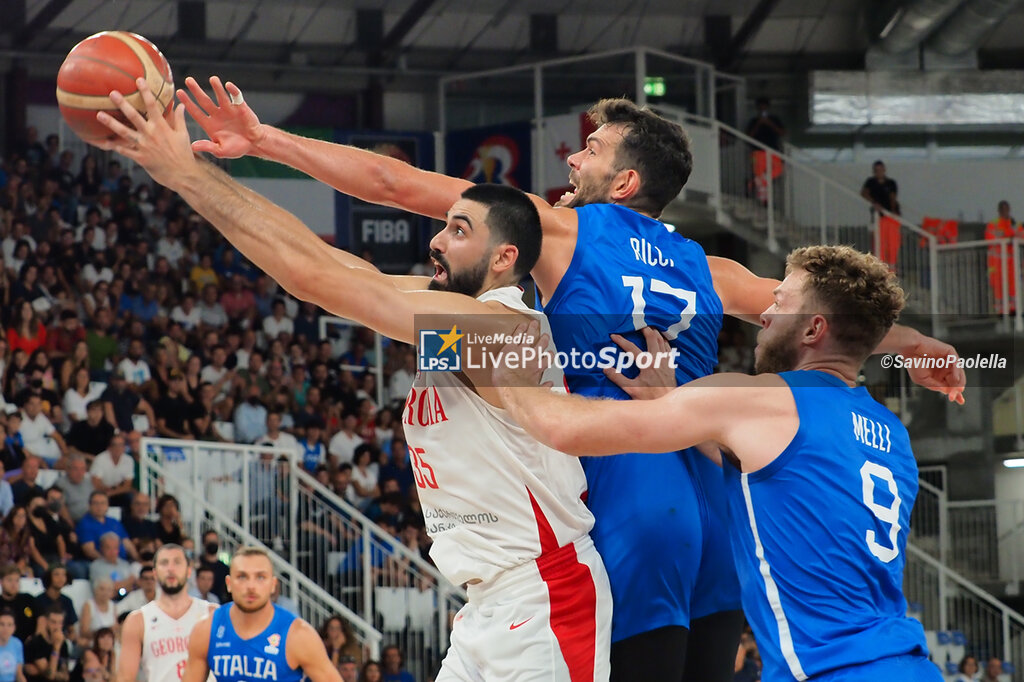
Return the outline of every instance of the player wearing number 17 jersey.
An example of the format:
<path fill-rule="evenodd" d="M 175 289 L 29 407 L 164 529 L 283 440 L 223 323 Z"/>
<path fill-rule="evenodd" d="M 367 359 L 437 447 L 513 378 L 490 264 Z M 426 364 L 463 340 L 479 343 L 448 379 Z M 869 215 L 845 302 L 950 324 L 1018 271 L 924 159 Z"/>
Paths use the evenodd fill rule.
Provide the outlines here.
<path fill-rule="evenodd" d="M 730 533 L 741 583 L 744 610 L 755 632 L 764 667 L 764 682 L 800 680 L 938 682 L 942 675 L 929 660 L 921 623 L 906 617 L 902 583 L 910 515 L 917 492 L 917 469 L 907 433 L 898 418 L 855 383 L 862 364 L 901 311 L 905 297 L 885 263 L 846 247 L 807 247 L 790 254 L 786 279 L 775 291 L 776 302 L 764 312 L 755 355 L 757 376 L 721 374 L 699 379 L 649 401 L 594 401 L 575 396 L 556 396 L 542 389 L 504 388 L 501 394 L 508 410 L 538 439 L 565 452 L 581 455 L 610 454 L 637 447 L 655 453 L 698 444 L 717 444 L 725 473 Z M 496 376 L 499 385 L 523 385 L 528 376 Z"/>

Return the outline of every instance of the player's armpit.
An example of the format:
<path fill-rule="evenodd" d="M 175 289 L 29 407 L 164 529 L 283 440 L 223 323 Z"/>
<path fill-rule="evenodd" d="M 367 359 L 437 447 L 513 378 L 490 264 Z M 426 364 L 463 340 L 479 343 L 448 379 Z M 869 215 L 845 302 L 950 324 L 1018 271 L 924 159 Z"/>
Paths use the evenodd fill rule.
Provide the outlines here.
<path fill-rule="evenodd" d="M 781 283 L 777 280 L 758 276 L 739 263 L 730 259 L 708 256 L 707 260 L 711 274 L 714 288 L 722 302 L 724 313 L 751 323 L 760 325 L 760 316 L 773 302 L 773 292 Z"/>
<path fill-rule="evenodd" d="M 568 208 L 553 208 L 537 195 L 529 195 L 540 214 L 543 237 L 541 254 L 531 273 L 542 298 L 546 302 L 553 294 L 572 261 L 576 246 L 578 233 L 578 218 L 575 210 Z"/>
<path fill-rule="evenodd" d="M 302 619 L 296 619 L 293 623 L 288 634 L 286 655 L 289 664 L 297 668 L 301 668 L 306 677 L 313 682 L 341 682 L 340 674 L 328 656 L 322 639 L 313 627 Z"/>
<path fill-rule="evenodd" d="M 135 682 L 138 676 L 142 652 L 142 643 L 144 626 L 143 617 L 140 611 L 136 611 L 129 614 L 122 625 L 121 644 L 121 651 L 118 658 L 117 682 Z"/>
<path fill-rule="evenodd" d="M 197 622 L 189 636 L 188 657 L 181 682 L 206 682 L 210 672 L 207 659 L 212 621 L 212 612 Z"/>

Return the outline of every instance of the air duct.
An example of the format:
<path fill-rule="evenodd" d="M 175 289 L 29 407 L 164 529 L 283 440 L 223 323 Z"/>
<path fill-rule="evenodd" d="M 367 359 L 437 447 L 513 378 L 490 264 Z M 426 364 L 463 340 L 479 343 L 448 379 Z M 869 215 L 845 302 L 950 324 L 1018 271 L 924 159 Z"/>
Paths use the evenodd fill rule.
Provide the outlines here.
<path fill-rule="evenodd" d="M 894 20 L 890 22 L 879 45 L 881 49 L 890 54 L 901 54 L 915 48 L 926 38 L 961 4 L 962 0 L 910 0 L 898 10 Z"/>
<path fill-rule="evenodd" d="M 976 49 L 990 32 L 1015 8 L 1021 4 L 1021 0 L 969 0 L 952 14 L 943 26 L 929 39 L 928 48 L 948 57 L 957 57 Z"/>

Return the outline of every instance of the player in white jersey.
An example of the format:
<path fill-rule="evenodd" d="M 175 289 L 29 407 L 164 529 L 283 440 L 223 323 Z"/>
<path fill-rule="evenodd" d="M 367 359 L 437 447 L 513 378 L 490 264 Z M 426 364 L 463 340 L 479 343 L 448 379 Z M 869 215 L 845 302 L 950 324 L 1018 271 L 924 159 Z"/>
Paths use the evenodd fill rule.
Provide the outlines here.
<path fill-rule="evenodd" d="M 541 251 L 541 229 L 537 209 L 525 194 L 508 186 L 480 185 L 468 188 L 449 209 L 445 226 L 430 242 L 435 271 L 433 278 L 384 276 L 369 263 L 326 244 L 295 217 L 194 156 L 180 106 L 170 120 L 163 118 L 150 90 L 140 82 L 140 90 L 150 112 L 146 120 L 115 92 L 111 98 L 137 129 L 133 131 L 106 115 L 99 117 L 119 138 L 107 145 L 145 167 L 154 180 L 178 192 L 246 256 L 298 298 L 365 325 L 391 338 L 421 345 L 421 368 L 448 366 L 449 372 L 422 372 L 412 388 L 403 414 L 413 467 L 430 534 L 436 539 L 430 553 L 444 575 L 456 583 L 467 583 L 470 600 L 456 618 L 450 647 L 437 680 L 607 680 L 610 639 L 610 591 L 604 567 L 588 536 L 594 520 L 581 499 L 587 488 L 580 463 L 531 439 L 504 413 L 486 363 L 470 363 L 468 352 L 496 351 L 517 325 L 538 315 L 523 305 L 517 283 L 530 272 Z M 230 106 L 228 94 L 221 87 L 217 94 L 221 106 Z M 215 108 L 205 94 L 198 105 Z M 461 338 L 467 353 L 458 352 Z"/>
<path fill-rule="evenodd" d="M 182 547 L 175 544 L 166 544 L 159 548 L 154 558 L 154 571 L 158 587 L 157 598 L 129 614 L 123 625 L 121 654 L 118 663 L 118 682 L 136 682 L 141 664 L 146 682 L 178 682 L 182 677 L 188 656 L 188 639 L 194 624 L 214 610 L 216 606 L 188 595 L 187 587 L 191 566 Z"/>

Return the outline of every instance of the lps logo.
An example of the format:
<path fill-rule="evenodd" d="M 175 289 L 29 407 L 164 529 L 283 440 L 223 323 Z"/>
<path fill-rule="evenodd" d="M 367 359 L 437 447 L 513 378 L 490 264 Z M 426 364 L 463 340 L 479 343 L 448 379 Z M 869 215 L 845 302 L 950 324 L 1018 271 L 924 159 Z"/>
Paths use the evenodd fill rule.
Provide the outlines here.
<path fill-rule="evenodd" d="M 419 336 L 418 371 L 461 371 L 461 339 L 464 335 L 453 325 L 450 331 L 442 330 L 420 330 Z"/>

